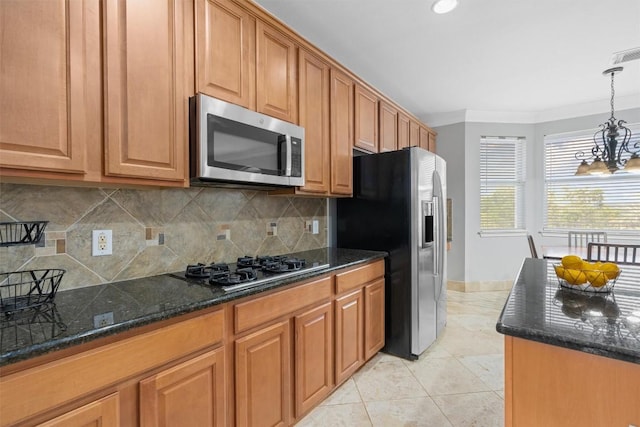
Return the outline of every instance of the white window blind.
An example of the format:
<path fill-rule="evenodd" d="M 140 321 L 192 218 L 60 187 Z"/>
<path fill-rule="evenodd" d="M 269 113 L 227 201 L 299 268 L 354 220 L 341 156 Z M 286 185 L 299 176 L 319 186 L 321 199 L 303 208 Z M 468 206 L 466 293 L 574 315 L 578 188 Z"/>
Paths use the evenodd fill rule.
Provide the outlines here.
<path fill-rule="evenodd" d="M 545 198 L 544 231 L 588 230 L 625 231 L 640 231 L 640 174 L 617 172 L 611 175 L 591 176 L 574 176 L 580 161 L 575 158 L 576 152 L 582 151 L 590 157 L 595 129 L 576 132 L 544 136 L 545 182 Z M 628 125 L 632 133 L 631 145 L 640 142 L 640 124 Z"/>
<path fill-rule="evenodd" d="M 480 143 L 480 222 L 481 234 L 486 234 L 505 232 L 524 231 L 525 225 L 524 211 L 525 207 L 524 198 L 526 139 L 521 137 L 482 137 Z"/>

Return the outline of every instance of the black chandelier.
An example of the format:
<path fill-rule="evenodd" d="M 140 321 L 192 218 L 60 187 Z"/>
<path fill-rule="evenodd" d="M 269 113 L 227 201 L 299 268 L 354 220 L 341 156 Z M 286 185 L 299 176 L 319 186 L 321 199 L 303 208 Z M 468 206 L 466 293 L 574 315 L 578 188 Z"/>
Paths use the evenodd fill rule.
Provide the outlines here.
<path fill-rule="evenodd" d="M 611 74 L 611 116 L 607 122 L 600 124 L 600 128 L 594 135 L 594 145 L 591 151 L 591 164 L 589 164 L 587 155 L 581 151 L 575 154 L 576 159 L 581 161 L 575 175 L 599 175 L 610 174 L 620 170 L 631 172 L 640 173 L 640 140 L 630 146 L 631 132 L 625 125 L 625 120 L 617 120 L 614 116 L 614 74 L 622 71 L 624 67 L 617 67 L 604 70 L 603 75 Z M 629 159 L 625 158 L 629 154 Z"/>

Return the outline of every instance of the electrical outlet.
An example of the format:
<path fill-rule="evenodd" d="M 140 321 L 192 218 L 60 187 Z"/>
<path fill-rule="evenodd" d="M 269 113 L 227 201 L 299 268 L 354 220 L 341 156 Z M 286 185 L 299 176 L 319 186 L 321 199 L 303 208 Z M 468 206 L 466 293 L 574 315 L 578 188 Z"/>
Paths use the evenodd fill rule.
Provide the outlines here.
<path fill-rule="evenodd" d="M 319 234 L 319 221 L 317 220 L 313 220 L 312 223 L 312 234 Z"/>
<path fill-rule="evenodd" d="M 111 255 L 113 251 L 112 248 L 112 230 L 93 230 L 92 235 L 92 256 L 98 256 Z"/>
<path fill-rule="evenodd" d="M 113 325 L 114 323 L 114 316 L 113 312 L 108 312 L 101 314 L 95 315 L 93 319 L 94 323 L 94 328 L 98 328 L 106 326 Z"/>

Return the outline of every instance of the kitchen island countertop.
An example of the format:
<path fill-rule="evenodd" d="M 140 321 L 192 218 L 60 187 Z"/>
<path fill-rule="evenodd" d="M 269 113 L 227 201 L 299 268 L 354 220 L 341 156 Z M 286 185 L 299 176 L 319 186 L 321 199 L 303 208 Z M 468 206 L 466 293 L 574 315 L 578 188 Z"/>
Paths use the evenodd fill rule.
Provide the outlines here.
<path fill-rule="evenodd" d="M 521 269 L 496 325 L 497 331 L 503 334 L 625 361 L 640 364 L 640 283 L 637 282 L 640 272 L 632 271 L 630 266 L 624 269 L 611 293 L 588 293 L 560 287 L 550 262 L 542 259 L 526 259 Z"/>
<path fill-rule="evenodd" d="M 325 268 L 231 292 L 227 292 L 218 287 L 206 285 L 168 274 L 62 291 L 56 295 L 54 304 L 43 306 L 36 310 L 29 310 L 10 316 L 3 316 L 0 320 L 0 366 L 6 365 L 126 331 L 141 326 L 288 285 L 344 268 L 351 267 L 386 257 L 386 252 L 331 248 L 325 248 L 290 254 L 305 259 L 309 263 L 328 264 Z"/>

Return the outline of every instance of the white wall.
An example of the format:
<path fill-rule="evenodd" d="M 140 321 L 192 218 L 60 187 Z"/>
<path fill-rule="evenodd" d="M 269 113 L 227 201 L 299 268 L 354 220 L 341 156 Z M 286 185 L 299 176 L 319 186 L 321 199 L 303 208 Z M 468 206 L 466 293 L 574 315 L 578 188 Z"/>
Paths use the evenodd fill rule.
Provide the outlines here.
<path fill-rule="evenodd" d="M 566 243 L 566 237 L 542 235 L 544 185 L 543 174 L 543 135 L 596 128 L 610 117 L 608 113 L 532 124 L 490 123 L 466 122 L 433 128 L 438 132 L 437 153 L 447 161 L 447 178 L 448 194 L 453 200 L 453 237 L 452 248 L 448 256 L 448 279 L 468 282 L 513 280 L 516 276 L 523 259 L 530 256 L 526 236 L 482 237 L 478 235 L 480 218 L 479 211 L 480 196 L 479 145 L 481 136 L 521 136 L 526 138 L 527 148 L 526 221 L 527 232 L 533 235 L 539 251 L 542 245 L 561 245 Z M 616 116 L 630 123 L 640 122 L 640 108 L 616 112 Z"/>

